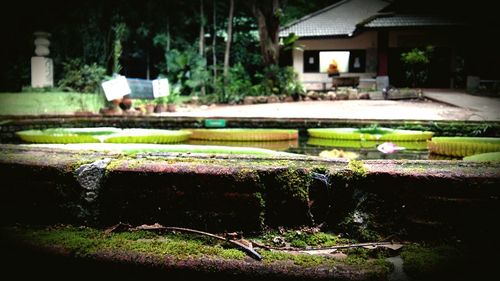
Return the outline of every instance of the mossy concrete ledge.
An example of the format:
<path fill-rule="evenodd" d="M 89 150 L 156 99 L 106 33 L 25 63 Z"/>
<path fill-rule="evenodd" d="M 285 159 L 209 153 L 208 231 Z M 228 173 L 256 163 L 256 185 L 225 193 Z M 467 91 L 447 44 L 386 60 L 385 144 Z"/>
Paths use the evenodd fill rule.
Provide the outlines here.
<path fill-rule="evenodd" d="M 88 151 L 75 151 L 23 145 L 0 145 L 0 175 L 4 181 L 0 202 L 2 224 L 7 225 L 14 223 L 48 224 L 65 223 L 106 226 L 122 222 L 134 225 L 156 223 L 214 231 L 259 231 L 264 227 L 314 225 L 325 223 L 331 228 L 342 227 L 351 234 L 357 233 L 362 239 L 368 229 L 379 235 L 396 234 L 418 239 L 434 235 L 438 229 L 446 237 L 472 238 L 483 235 L 493 235 L 495 216 L 500 212 L 500 164 L 456 161 L 406 161 L 388 160 L 358 161 L 324 160 L 313 157 L 268 157 L 204 154 L 196 155 L 184 153 L 139 153 L 128 155 L 116 152 Z"/>

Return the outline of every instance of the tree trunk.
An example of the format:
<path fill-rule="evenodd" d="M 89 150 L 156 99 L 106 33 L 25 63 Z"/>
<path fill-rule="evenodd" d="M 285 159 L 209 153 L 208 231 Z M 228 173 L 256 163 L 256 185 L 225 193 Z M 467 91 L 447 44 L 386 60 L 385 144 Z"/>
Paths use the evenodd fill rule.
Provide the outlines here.
<path fill-rule="evenodd" d="M 232 26 L 234 10 L 234 0 L 230 0 L 230 6 L 228 20 L 227 35 L 227 39 L 225 52 L 224 61 L 224 84 L 227 85 L 228 81 L 229 61 L 230 54 L 230 50 L 232 38 Z"/>
<path fill-rule="evenodd" d="M 216 45 L 217 30 L 216 23 L 216 0 L 213 0 L 213 32 L 212 49 L 213 69 L 213 84 L 214 88 L 216 87 L 217 75 L 217 64 Z"/>
<path fill-rule="evenodd" d="M 167 19 L 167 39 L 166 48 L 167 52 L 170 51 L 171 45 L 171 41 L 170 28 L 169 19 Z"/>
<path fill-rule="evenodd" d="M 263 66 L 266 66 L 279 63 L 279 52 L 280 48 L 279 41 L 279 31 L 281 12 L 281 6 L 285 4 L 286 0 L 272 0 L 271 6 L 268 0 L 254 0 L 252 7 L 253 13 L 257 21 L 260 40 L 260 46 Z"/>
<path fill-rule="evenodd" d="M 204 36 L 205 33 L 204 28 L 204 9 L 203 0 L 200 0 L 200 25 L 199 44 L 199 54 L 201 57 L 205 57 Z M 201 95 L 205 95 L 206 89 L 204 83 L 201 87 Z"/>

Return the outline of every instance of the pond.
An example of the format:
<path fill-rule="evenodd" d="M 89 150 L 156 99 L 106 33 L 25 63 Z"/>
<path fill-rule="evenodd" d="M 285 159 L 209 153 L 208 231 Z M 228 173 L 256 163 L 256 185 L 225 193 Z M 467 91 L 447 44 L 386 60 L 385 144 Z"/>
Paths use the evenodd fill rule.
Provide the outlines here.
<path fill-rule="evenodd" d="M 210 153 L 237 154 L 243 150 L 248 154 L 254 153 L 267 155 L 289 153 L 327 158 L 339 158 L 364 160 L 369 159 L 439 160 L 460 159 L 474 155 L 484 160 L 496 160 L 500 155 L 500 139 L 496 138 L 472 137 L 433 137 L 433 131 L 400 130 L 380 127 L 354 128 L 326 128 L 308 129 L 306 134 L 300 134 L 298 129 L 188 129 L 177 130 L 103 127 L 93 128 L 52 128 L 41 130 L 28 130 L 15 132 L 20 140 L 29 143 L 56 144 L 65 144 L 92 143 L 95 149 L 109 149 L 114 144 L 132 144 L 134 152 L 142 149 L 140 145 L 149 146 L 148 151 L 161 152 L 179 152 L 202 153 Z M 172 146 L 167 144 L 183 144 L 179 146 Z M 104 143 L 108 144 L 107 148 L 103 147 Z M 122 146 L 122 149 L 133 149 Z"/>
<path fill-rule="evenodd" d="M 404 147 L 405 149 L 396 151 L 392 153 L 384 153 L 378 150 L 377 146 L 385 142 L 382 141 L 377 142 L 375 141 L 344 141 L 340 142 L 332 140 L 305 137 L 301 137 L 297 140 L 278 141 L 268 142 L 254 142 L 248 141 L 244 142 L 193 140 L 189 140 L 187 144 L 204 145 L 237 146 L 262 148 L 300 154 L 314 156 L 319 156 L 321 152 L 328 151 L 337 150 L 337 153 L 349 152 L 356 153 L 358 160 L 375 159 L 400 159 L 415 160 L 438 159 L 445 159 L 435 155 L 430 155 L 425 141 L 421 142 L 393 142 L 399 147 Z"/>

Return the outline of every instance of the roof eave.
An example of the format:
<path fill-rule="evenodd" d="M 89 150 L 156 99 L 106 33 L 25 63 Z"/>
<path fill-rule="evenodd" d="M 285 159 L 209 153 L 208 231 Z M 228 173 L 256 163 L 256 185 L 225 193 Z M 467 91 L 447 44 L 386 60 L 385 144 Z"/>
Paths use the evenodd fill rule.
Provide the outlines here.
<path fill-rule="evenodd" d="M 324 8 L 313 13 L 307 15 L 303 17 L 289 23 L 282 28 L 283 30 L 288 28 L 301 22 L 308 19 L 325 12 L 329 10 L 338 6 L 342 5 L 351 0 L 343 0 L 338 2 Z"/>

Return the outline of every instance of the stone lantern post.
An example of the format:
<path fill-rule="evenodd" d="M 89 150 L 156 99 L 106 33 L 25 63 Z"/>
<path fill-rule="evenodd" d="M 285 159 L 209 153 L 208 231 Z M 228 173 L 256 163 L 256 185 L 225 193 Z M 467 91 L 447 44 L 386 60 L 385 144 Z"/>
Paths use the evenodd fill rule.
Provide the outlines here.
<path fill-rule="evenodd" d="M 34 43 L 36 47 L 35 50 L 35 55 L 31 59 L 31 86 L 35 88 L 40 87 L 53 87 L 53 63 L 52 59 L 47 56 L 51 53 L 49 49 L 50 43 L 49 38 L 51 34 L 46 32 L 38 31 L 34 33 L 35 38 Z"/>

